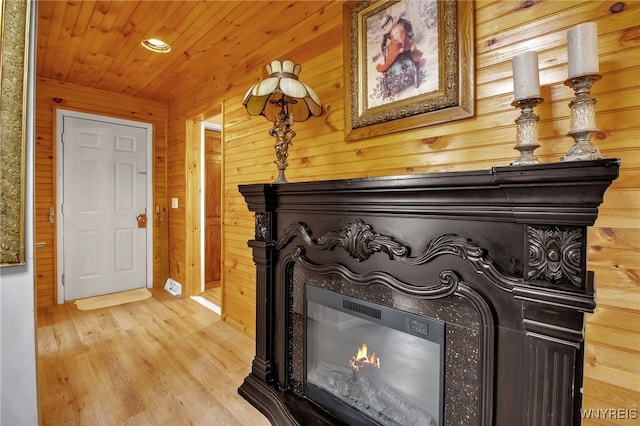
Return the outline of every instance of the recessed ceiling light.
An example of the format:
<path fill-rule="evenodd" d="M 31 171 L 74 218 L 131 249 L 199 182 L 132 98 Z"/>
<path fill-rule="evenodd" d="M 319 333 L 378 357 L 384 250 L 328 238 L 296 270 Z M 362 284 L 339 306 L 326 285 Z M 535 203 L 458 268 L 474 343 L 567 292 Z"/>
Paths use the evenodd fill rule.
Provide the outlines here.
<path fill-rule="evenodd" d="M 167 43 L 161 40 L 152 38 L 150 39 L 146 39 L 141 42 L 142 46 L 151 51 L 159 53 L 166 53 L 170 52 L 171 48 Z"/>

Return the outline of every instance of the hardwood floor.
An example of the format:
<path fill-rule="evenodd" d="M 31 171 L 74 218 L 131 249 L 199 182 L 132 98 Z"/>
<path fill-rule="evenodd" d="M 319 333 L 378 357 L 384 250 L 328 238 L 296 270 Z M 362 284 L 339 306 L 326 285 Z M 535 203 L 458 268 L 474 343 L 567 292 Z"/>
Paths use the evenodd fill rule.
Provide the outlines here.
<path fill-rule="evenodd" d="M 203 297 L 215 304 L 219 307 L 221 307 L 221 287 L 214 287 L 216 288 L 207 289 L 202 293 L 202 297 Z"/>
<path fill-rule="evenodd" d="M 237 389 L 250 369 L 255 347 L 252 340 L 221 320 L 219 316 L 189 298 L 177 298 L 160 289 L 152 289 L 153 298 L 100 310 L 80 311 L 72 303 L 38 311 L 38 377 L 41 425 L 173 425 L 269 425 L 268 420 L 238 394 Z"/>

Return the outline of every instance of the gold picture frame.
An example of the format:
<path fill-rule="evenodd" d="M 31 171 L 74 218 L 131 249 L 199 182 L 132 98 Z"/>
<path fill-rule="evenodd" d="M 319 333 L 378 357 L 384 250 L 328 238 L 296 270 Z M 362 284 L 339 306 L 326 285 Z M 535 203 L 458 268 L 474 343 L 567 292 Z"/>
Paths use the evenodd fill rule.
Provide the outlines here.
<path fill-rule="evenodd" d="M 0 0 L 0 86 L 1 90 L 0 109 L 0 256 L 0 266 L 25 264 L 24 208 L 25 202 L 25 152 L 27 59 L 28 45 L 28 27 L 30 0 Z"/>
<path fill-rule="evenodd" d="M 475 97 L 474 92 L 475 72 L 473 22 L 473 2 L 461 0 L 369 0 L 344 3 L 345 49 L 345 137 L 347 141 L 373 137 L 474 116 Z"/>

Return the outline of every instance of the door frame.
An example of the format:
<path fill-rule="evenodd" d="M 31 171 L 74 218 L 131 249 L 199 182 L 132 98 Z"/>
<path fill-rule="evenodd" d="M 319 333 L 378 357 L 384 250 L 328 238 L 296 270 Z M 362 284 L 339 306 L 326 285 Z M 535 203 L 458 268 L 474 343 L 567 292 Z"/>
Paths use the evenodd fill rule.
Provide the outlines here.
<path fill-rule="evenodd" d="M 200 162 L 201 166 L 200 171 L 200 231 L 200 256 L 201 260 L 200 265 L 200 293 L 204 292 L 206 284 L 205 279 L 205 245 L 206 239 L 205 235 L 206 219 L 206 200 L 205 187 L 206 179 L 205 154 L 206 149 L 205 142 L 205 130 L 210 130 L 222 133 L 222 125 L 201 121 L 200 138 L 201 142 L 200 147 Z M 221 191 L 221 198 L 223 196 L 224 191 Z M 223 209 L 221 209 L 221 215 L 223 214 Z M 221 223 L 224 220 L 221 216 Z M 221 175 L 219 179 L 223 179 Z"/>
<path fill-rule="evenodd" d="M 55 162 L 56 166 L 55 176 L 56 186 L 55 200 L 56 262 L 56 284 L 57 304 L 65 304 L 64 289 L 62 277 L 64 262 L 64 246 L 62 238 L 63 232 L 62 208 L 63 192 L 63 150 L 62 141 L 63 121 L 64 117 L 92 120 L 121 125 L 146 128 L 147 132 L 147 163 L 146 186 L 147 193 L 146 202 L 147 219 L 146 252 L 146 287 L 151 289 L 153 282 L 153 222 L 154 214 L 153 205 L 154 201 L 153 182 L 153 125 L 150 123 L 70 110 L 56 108 L 55 136 L 56 140 Z"/>

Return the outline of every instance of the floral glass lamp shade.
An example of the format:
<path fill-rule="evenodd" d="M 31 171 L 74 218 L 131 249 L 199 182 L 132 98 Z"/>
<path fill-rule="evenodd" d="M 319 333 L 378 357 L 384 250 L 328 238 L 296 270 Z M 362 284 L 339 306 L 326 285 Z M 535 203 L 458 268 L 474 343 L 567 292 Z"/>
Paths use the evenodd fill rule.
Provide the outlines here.
<path fill-rule="evenodd" d="M 262 115 L 274 124 L 268 133 L 275 138 L 276 164 L 280 172 L 274 183 L 287 183 L 284 173 L 287 166 L 288 148 L 293 138 L 296 134 L 291 128 L 295 120 L 304 121 L 313 116 L 320 116 L 322 108 L 319 98 L 311 88 L 298 80 L 302 67 L 290 60 L 281 61 L 275 60 L 266 66 L 269 76 L 249 89 L 244 97 L 243 104 L 250 115 Z"/>

